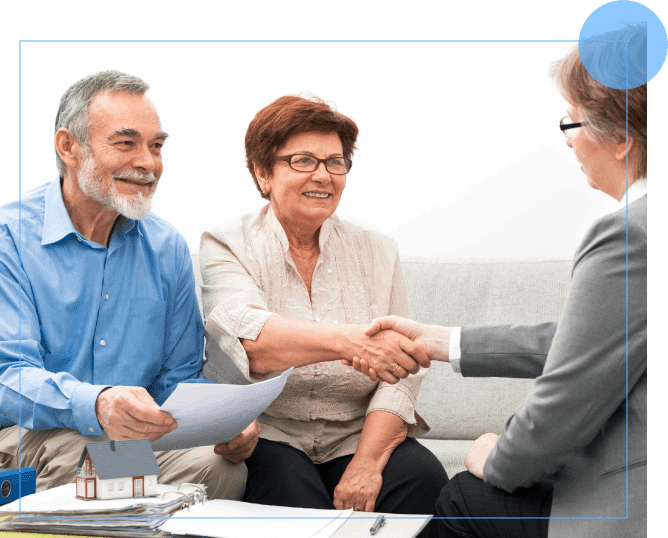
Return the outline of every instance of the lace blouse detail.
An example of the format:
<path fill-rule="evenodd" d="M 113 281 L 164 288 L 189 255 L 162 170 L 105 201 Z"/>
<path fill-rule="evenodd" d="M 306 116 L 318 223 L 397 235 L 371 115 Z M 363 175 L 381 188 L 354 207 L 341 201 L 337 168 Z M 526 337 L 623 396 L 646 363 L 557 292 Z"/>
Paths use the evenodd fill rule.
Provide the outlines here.
<path fill-rule="evenodd" d="M 200 252 L 200 261 L 203 277 L 202 300 L 206 324 L 206 359 L 203 371 L 206 377 L 217 382 L 246 383 L 267 379 L 279 373 L 259 374 L 250 371 L 248 358 L 238 338 L 256 339 L 266 321 L 276 314 L 289 318 L 324 323 L 364 324 L 377 317 L 393 314 L 409 317 L 403 276 L 395 242 L 379 233 L 368 231 L 332 216 L 322 225 L 319 238 L 320 254 L 313 275 L 310 295 L 289 253 L 289 244 L 283 229 L 268 204 L 258 214 L 243 216 L 241 225 L 230 229 L 219 228 L 203 234 Z M 409 426 L 409 436 L 428 432 L 426 424 L 415 412 L 415 401 L 425 370 L 394 385 L 373 382 L 366 376 L 333 360 L 296 368 L 288 380 L 285 389 L 260 418 L 262 429 L 261 437 L 287 443 L 306 452 L 316 461 L 324 461 L 354 452 L 366 413 L 376 410 L 389 411 L 401 417 Z"/>

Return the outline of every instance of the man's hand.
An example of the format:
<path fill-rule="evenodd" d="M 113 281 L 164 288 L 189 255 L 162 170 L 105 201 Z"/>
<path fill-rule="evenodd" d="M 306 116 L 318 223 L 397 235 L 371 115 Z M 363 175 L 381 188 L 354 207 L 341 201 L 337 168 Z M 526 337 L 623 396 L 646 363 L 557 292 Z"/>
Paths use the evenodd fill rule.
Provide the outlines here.
<path fill-rule="evenodd" d="M 484 466 L 491 451 L 495 446 L 499 436 L 494 433 L 486 433 L 476 439 L 466 458 L 465 463 L 466 467 L 470 473 L 480 479 L 483 479 L 483 472 Z"/>
<path fill-rule="evenodd" d="M 348 333 L 352 345 L 351 358 L 347 360 L 341 360 L 343 364 L 351 366 L 356 356 L 364 360 L 368 366 L 367 372 L 359 369 L 375 381 L 381 380 L 393 384 L 413 373 L 418 373 L 421 365 L 429 367 L 429 358 L 421 346 L 408 338 L 392 330 L 381 330 L 370 336 L 367 334 L 369 327 L 361 326 L 353 326 Z M 373 376 L 368 372 L 373 369 Z"/>
<path fill-rule="evenodd" d="M 354 457 L 347 467 L 339 483 L 334 490 L 333 503 L 336 509 L 341 510 L 352 508 L 359 511 L 373 512 L 377 498 L 383 482 L 382 474 L 376 470 L 374 465 L 365 464 L 363 461 L 356 461 Z"/>
<path fill-rule="evenodd" d="M 258 441 L 258 436 L 261 430 L 260 426 L 256 419 L 240 434 L 228 442 L 219 444 L 214 446 L 214 452 L 224 457 L 229 462 L 235 464 L 241 463 L 251 455 Z"/>
<path fill-rule="evenodd" d="M 420 345 L 430 360 L 449 361 L 450 330 L 444 327 L 424 324 L 396 316 L 388 316 L 373 320 L 370 327 L 366 330 L 365 334 L 371 337 L 384 330 L 393 330 Z M 378 373 L 365 357 L 354 357 L 352 361 L 342 360 L 342 364 L 350 366 L 370 377 L 373 381 L 379 381 Z M 421 364 L 427 368 L 430 364 Z"/>
<path fill-rule="evenodd" d="M 99 394 L 96 403 L 96 415 L 101 426 L 112 440 L 127 440 L 145 438 L 154 441 L 177 428 L 177 423 L 168 412 L 162 411 L 145 389 L 140 387 L 117 386 L 105 389 Z"/>

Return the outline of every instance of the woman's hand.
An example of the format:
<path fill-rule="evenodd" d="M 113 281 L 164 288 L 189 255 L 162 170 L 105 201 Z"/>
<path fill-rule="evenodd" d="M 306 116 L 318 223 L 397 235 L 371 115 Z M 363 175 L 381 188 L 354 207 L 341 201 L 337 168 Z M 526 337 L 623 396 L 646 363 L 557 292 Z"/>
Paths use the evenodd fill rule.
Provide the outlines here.
<path fill-rule="evenodd" d="M 374 381 L 382 380 L 393 384 L 413 373 L 418 373 L 421 366 L 429 367 L 430 362 L 428 356 L 419 344 L 393 330 L 381 330 L 372 335 L 367 334 L 373 325 L 360 326 L 351 326 L 348 333 L 352 345 L 350 354 L 352 358 L 342 361 L 344 365 L 352 365 L 356 357 L 365 361 L 367 368 L 373 370 L 373 376 L 366 372 Z"/>
<path fill-rule="evenodd" d="M 374 465 L 353 457 L 342 477 L 339 483 L 334 490 L 333 502 L 336 509 L 341 510 L 352 508 L 357 511 L 363 511 L 370 512 L 374 511 L 376 501 L 382 485 L 383 481 L 381 472 L 377 471 Z"/>
<path fill-rule="evenodd" d="M 261 428 L 257 420 L 254 420 L 243 432 L 228 442 L 219 444 L 214 446 L 214 453 L 221 455 L 229 462 L 233 464 L 238 464 L 250 457 L 258 442 L 258 438 Z"/>

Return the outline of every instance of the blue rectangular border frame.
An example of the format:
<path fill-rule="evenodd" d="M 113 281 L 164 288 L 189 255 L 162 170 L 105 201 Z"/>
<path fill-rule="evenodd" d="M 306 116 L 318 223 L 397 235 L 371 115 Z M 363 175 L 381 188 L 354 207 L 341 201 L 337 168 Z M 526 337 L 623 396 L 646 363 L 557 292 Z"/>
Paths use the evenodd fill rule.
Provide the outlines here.
<path fill-rule="evenodd" d="M 436 40 L 429 39 L 401 40 L 359 40 L 355 39 L 339 40 L 324 39 L 320 40 L 294 40 L 290 39 L 252 40 L 166 40 L 19 40 L 19 238 L 21 234 L 21 165 L 22 145 L 21 141 L 22 95 L 22 43 L 162 43 L 348 43 L 578 43 L 578 40 Z M 626 249 L 626 293 L 625 297 L 626 329 L 626 516 L 604 517 L 527 517 L 523 518 L 511 517 L 490 518 L 486 517 L 458 518 L 446 518 L 449 519 L 545 519 L 586 520 L 624 520 L 629 518 L 628 473 L 628 347 L 629 340 L 628 329 L 628 309 L 629 305 L 628 290 L 628 150 L 626 156 Z M 21 393 L 21 366 L 23 361 L 21 347 L 21 277 L 19 272 L 19 393 Z M 21 516 L 21 481 L 19 478 L 19 519 L 82 519 L 77 517 L 61 518 L 33 518 Z M 628 145 L 628 89 L 626 95 L 626 136 Z M 410 516 L 393 516 L 386 516 L 386 519 L 424 519 Z M 322 518 L 280 517 L 282 518 L 252 518 L 255 519 L 330 519 Z M 628 42 L 622 41 L 626 43 L 626 78 L 628 87 Z M 249 519 L 247 518 L 207 517 L 194 519 Z M 21 453 L 21 433 L 19 429 L 19 461 Z M 21 259 L 21 244 L 19 240 L 19 262 Z M 19 400 L 19 418 L 21 415 L 21 400 Z M 371 516 L 358 519 L 377 519 Z M 173 516 L 177 519 L 192 519 Z M 435 517 L 432 519 L 447 519 Z"/>

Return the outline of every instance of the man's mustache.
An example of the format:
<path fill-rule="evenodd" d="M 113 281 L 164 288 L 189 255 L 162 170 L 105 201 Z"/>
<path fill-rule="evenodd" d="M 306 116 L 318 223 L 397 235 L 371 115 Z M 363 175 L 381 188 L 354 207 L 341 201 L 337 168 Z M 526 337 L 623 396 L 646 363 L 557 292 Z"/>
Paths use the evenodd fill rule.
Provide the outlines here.
<path fill-rule="evenodd" d="M 143 174 L 139 172 L 134 170 L 129 171 L 113 175 L 114 179 L 128 180 L 127 179 L 133 180 L 137 180 L 152 183 L 156 183 L 156 178 L 153 172 L 149 172 L 148 174 Z"/>

